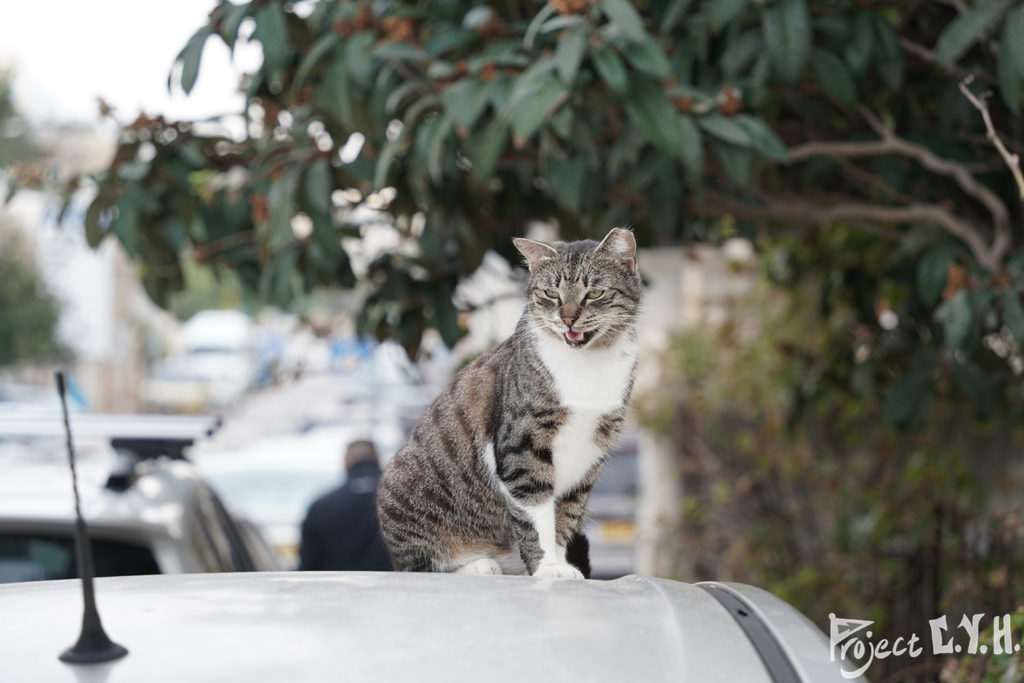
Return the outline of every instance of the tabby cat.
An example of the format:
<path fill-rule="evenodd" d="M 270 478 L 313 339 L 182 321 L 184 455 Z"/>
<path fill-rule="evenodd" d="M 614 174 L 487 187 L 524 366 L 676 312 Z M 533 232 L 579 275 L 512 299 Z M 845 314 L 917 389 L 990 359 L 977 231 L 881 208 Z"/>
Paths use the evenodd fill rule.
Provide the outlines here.
<path fill-rule="evenodd" d="M 387 467 L 378 486 L 378 511 L 383 535 L 397 570 L 456 572 L 476 574 L 525 573 L 548 578 L 581 578 L 590 571 L 582 531 L 585 507 L 594 482 L 622 426 L 635 375 L 638 347 L 636 326 L 641 288 L 634 237 L 628 229 L 613 228 L 599 245 L 594 240 L 550 244 L 519 238 L 513 242 L 529 264 L 528 303 L 513 335 L 463 369 L 431 405 L 405 445 Z"/>

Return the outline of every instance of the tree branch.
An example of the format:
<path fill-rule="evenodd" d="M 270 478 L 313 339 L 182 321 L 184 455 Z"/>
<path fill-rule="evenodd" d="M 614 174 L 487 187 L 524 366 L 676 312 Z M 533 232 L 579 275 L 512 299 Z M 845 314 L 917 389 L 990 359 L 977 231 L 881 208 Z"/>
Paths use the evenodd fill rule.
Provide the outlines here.
<path fill-rule="evenodd" d="M 797 197 L 777 197 L 759 204 L 744 203 L 718 193 L 702 193 L 700 197 L 688 202 L 687 210 L 695 214 L 707 216 L 732 216 L 741 220 L 777 220 L 794 223 L 811 224 L 822 224 L 836 222 L 926 223 L 939 225 L 965 242 L 978 262 L 985 267 L 993 270 L 997 269 L 998 262 L 993 261 L 986 241 L 976 226 L 956 216 L 942 206 L 917 202 L 901 206 L 887 206 L 855 201 L 840 201 L 829 205 L 808 202 Z"/>
<path fill-rule="evenodd" d="M 981 114 L 986 128 L 987 138 L 997 150 L 1016 181 L 1020 198 L 1024 202 L 1024 177 L 1021 172 L 1019 156 L 1009 151 L 995 130 L 985 99 L 988 95 L 977 96 L 972 93 L 967 86 L 974 80 L 969 76 L 960 82 L 959 87 L 962 93 Z"/>
<path fill-rule="evenodd" d="M 862 116 L 881 138 L 889 142 L 894 152 L 914 159 L 928 170 L 954 179 L 964 192 L 984 205 L 992 217 L 995 234 L 995 242 L 992 248 L 994 255 L 993 261 L 999 262 L 1010 242 L 1010 216 L 1006 205 L 997 194 L 977 180 L 964 165 L 939 157 L 926 147 L 908 142 L 896 136 L 886 128 L 874 113 L 862 105 L 859 109 Z"/>
<path fill-rule="evenodd" d="M 964 95 L 981 114 L 986 130 L 988 139 L 994 146 L 1008 167 L 1017 184 L 1019 197 L 1024 201 L 1024 178 L 1021 173 L 1019 155 L 1010 153 L 997 133 L 994 126 L 985 99 L 988 94 L 984 94 L 980 97 L 976 96 L 969 90 L 968 85 L 972 82 L 973 78 L 969 76 L 960 82 L 959 88 Z M 1000 261 L 1002 256 L 1011 246 L 1012 238 L 1008 222 L 1005 232 L 1000 232 L 997 225 L 996 241 L 991 249 Z"/>
<path fill-rule="evenodd" d="M 972 73 L 954 64 L 944 62 L 939 59 L 935 52 L 925 46 L 905 38 L 900 38 L 900 45 L 904 52 L 915 57 L 932 66 L 942 70 L 946 74 L 962 79 L 972 75 Z M 996 83 L 996 79 L 989 74 L 982 72 L 979 77 L 989 83 Z"/>
<path fill-rule="evenodd" d="M 983 205 L 992 217 L 995 237 L 991 246 L 986 246 L 986 241 L 981 232 L 975 225 L 954 216 L 949 212 L 934 205 L 912 204 L 907 206 L 932 206 L 943 214 L 944 218 L 938 222 L 951 232 L 967 242 L 979 263 L 990 269 L 997 269 L 1011 242 L 1010 215 L 1006 205 L 998 195 L 977 180 L 965 165 L 938 156 L 926 147 L 907 141 L 893 134 L 871 110 L 861 105 L 858 112 L 881 139 L 861 142 L 841 142 L 815 141 L 796 146 L 789 151 L 790 161 L 799 161 L 818 156 L 828 156 L 850 158 L 895 154 L 912 159 L 931 172 L 951 178 L 968 195 Z"/>

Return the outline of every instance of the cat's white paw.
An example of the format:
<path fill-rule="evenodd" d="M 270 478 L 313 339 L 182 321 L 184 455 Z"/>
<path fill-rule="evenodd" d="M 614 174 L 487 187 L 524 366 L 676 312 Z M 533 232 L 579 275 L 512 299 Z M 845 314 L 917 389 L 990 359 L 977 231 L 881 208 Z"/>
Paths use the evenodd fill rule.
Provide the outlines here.
<path fill-rule="evenodd" d="M 584 579 L 583 574 L 575 567 L 567 563 L 561 562 L 553 562 L 549 563 L 542 563 L 532 575 L 536 577 L 552 579 Z"/>
<path fill-rule="evenodd" d="M 500 565 L 494 559 L 488 558 L 481 558 L 459 568 L 455 573 L 475 575 L 500 575 L 503 573 Z"/>

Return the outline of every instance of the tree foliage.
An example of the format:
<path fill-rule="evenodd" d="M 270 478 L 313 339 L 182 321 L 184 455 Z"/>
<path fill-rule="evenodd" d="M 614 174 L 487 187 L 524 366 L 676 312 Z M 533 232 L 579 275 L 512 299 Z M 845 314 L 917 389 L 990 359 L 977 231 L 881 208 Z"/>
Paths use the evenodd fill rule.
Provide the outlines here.
<path fill-rule="evenodd" d="M 245 136 L 240 140 L 209 134 L 198 124 L 143 116 L 124 127 L 116 157 L 103 175 L 85 223 L 92 244 L 114 234 L 143 265 L 144 284 L 158 303 L 183 285 L 181 260 L 186 252 L 202 264 L 234 270 L 249 288 L 282 305 L 315 286 L 351 287 L 358 274 L 370 289 L 359 325 L 363 331 L 396 338 L 413 353 L 426 326 L 435 326 L 450 344 L 462 333 L 450 296 L 458 280 L 475 269 L 489 248 L 514 259 L 510 240 L 534 220 L 556 221 L 564 238 L 601 235 L 612 225 L 631 225 L 644 245 L 718 239 L 723 215 L 747 236 L 800 226 L 851 226 L 887 235 L 889 251 L 907 257 L 896 281 L 884 270 L 877 282 L 838 283 L 861 300 L 863 311 L 891 310 L 910 347 L 930 347 L 936 360 L 897 372 L 880 363 L 875 377 L 891 390 L 889 420 L 906 425 L 915 415 L 895 405 L 924 402 L 944 365 L 954 369 L 967 397 L 1017 374 L 1011 363 L 1024 336 L 1024 259 L 1013 243 L 1021 222 L 1019 189 L 959 82 L 971 75 L 971 94 L 986 89 L 994 133 L 1017 154 L 1024 83 L 1024 1 L 856 2 L 817 0 L 517 1 L 492 5 L 463 2 L 255 2 L 218 5 L 180 53 L 170 84 L 188 92 L 200 77 L 206 41 L 255 41 L 263 48 L 263 65 L 245 80 Z M 388 208 L 403 244 L 362 267 L 356 255 L 367 211 Z M 867 315 L 865 323 L 876 348 L 888 331 Z M 994 361 L 991 345 L 1008 350 Z"/>
<path fill-rule="evenodd" d="M 684 496 L 680 526 L 663 532 L 685 550 L 673 559 L 675 576 L 685 580 L 736 580 L 761 585 L 797 606 L 826 632 L 830 615 L 873 620 L 874 643 L 922 632 L 928 620 L 946 614 L 955 625 L 963 614 L 1001 615 L 1014 611 L 1024 600 L 1018 578 L 1024 569 L 1020 476 L 1016 455 L 1024 444 L 1020 420 L 979 420 L 974 407 L 943 380 L 924 403 L 899 403 L 898 410 L 915 414 L 918 430 L 898 430 L 885 424 L 893 402 L 880 400 L 872 372 L 842 351 L 837 339 L 854 336 L 858 349 L 866 339 L 858 329 L 858 303 L 827 284 L 839 261 L 846 277 L 875 277 L 886 241 L 847 232 L 765 245 L 767 273 L 752 292 L 738 302 L 722 327 L 703 326 L 675 337 L 661 363 L 662 382 L 638 402 L 643 421 L 671 443 Z M 925 652 L 923 657 L 878 659 L 867 674 L 873 680 L 939 680 L 939 670 L 961 672 L 956 680 L 982 681 L 981 672 L 1004 671 L 1019 665 L 1020 655 L 975 658 L 955 665 Z M 783 291 L 771 283 L 778 269 L 814 255 L 821 264 L 802 263 L 799 277 Z M 894 355 L 903 345 L 895 332 L 889 340 Z M 847 670 L 865 663 L 848 656 Z M 914 360 L 903 358 L 899 366 L 916 368 Z M 978 401 L 995 402 L 984 393 Z"/>
<path fill-rule="evenodd" d="M 0 222 L 0 367 L 24 361 L 49 359 L 66 355 L 67 351 L 54 337 L 59 313 L 59 304 L 45 289 L 39 273 L 14 227 L 5 222 Z M 11 167 L 31 159 L 34 151 L 27 124 L 15 108 L 8 77 L 0 72 L 0 182 L 4 186 L 2 195 L 5 201 L 11 197 Z"/>
<path fill-rule="evenodd" d="M 34 150 L 27 123 L 16 109 L 11 91 L 9 74 L 0 71 L 0 170 L 6 170 L 9 166 L 28 159 L 33 155 Z"/>
<path fill-rule="evenodd" d="M 57 341 L 55 333 L 60 309 L 58 301 L 44 288 L 42 279 L 31 258 L 13 234 L 4 234 L 0 240 L 0 368 L 25 361 L 50 360 L 67 357 L 67 349 Z M 7 232 L 12 229 L 8 226 L 0 225 L 0 233 Z"/>

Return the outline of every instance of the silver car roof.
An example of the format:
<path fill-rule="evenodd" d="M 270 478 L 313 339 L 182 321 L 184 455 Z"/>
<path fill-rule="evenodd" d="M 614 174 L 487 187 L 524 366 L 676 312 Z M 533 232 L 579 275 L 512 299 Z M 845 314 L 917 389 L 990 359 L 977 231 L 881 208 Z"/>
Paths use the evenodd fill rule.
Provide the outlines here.
<path fill-rule="evenodd" d="M 516 681 L 751 681 L 770 681 L 762 660 L 732 615 L 702 587 L 661 579 L 631 576 L 613 581 L 555 581 L 532 578 L 359 572 L 282 573 L 158 576 L 97 579 L 98 605 L 109 636 L 129 649 L 128 657 L 105 664 L 72 666 L 58 661 L 58 654 L 77 639 L 82 610 L 78 581 L 61 581 L 0 585 L 0 644 L 4 644 L 3 675 L 4 681 L 204 681 L 243 680 L 251 683 L 335 679 L 355 681 Z M 776 636 L 790 647 L 802 680 L 843 680 L 828 659 L 828 645 L 823 635 L 787 604 L 755 588 L 719 583 L 740 592 L 782 624 Z"/>

